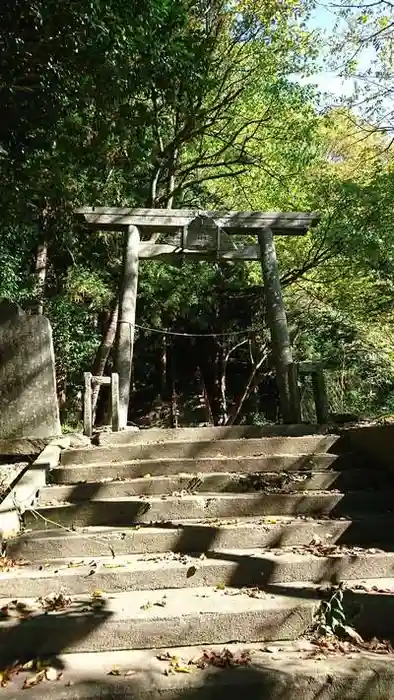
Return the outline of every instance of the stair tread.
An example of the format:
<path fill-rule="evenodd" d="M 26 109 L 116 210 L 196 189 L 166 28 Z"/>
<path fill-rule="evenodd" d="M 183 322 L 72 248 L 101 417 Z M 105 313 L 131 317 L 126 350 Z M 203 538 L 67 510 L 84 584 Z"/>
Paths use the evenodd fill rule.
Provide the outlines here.
<path fill-rule="evenodd" d="M 84 534 L 93 536 L 97 534 L 116 535 L 142 533 L 162 533 L 171 530 L 177 532 L 182 529 L 197 526 L 202 528 L 209 529 L 214 525 L 226 529 L 234 529 L 256 527 L 264 531 L 272 528 L 276 525 L 287 525 L 291 523 L 321 525 L 340 524 L 352 521 L 346 518 L 334 519 L 290 516 L 254 517 L 230 518 L 205 521 L 199 519 L 181 520 L 172 520 L 165 523 L 145 523 L 141 525 L 119 527 L 108 525 L 90 525 L 76 528 L 72 531 L 65 531 L 60 528 L 22 532 L 18 538 L 45 539 L 49 537 L 77 537 Z M 385 515 L 373 517 L 369 516 L 362 517 L 358 520 L 375 520 L 380 518 L 385 519 Z"/>
<path fill-rule="evenodd" d="M 193 442 L 209 439 L 213 440 L 230 439 L 246 439 L 262 437 L 295 437 L 329 433 L 327 426 L 312 424 L 301 424 L 263 425 L 265 426 L 249 425 L 217 426 L 201 426 L 173 428 L 145 428 L 140 429 L 130 428 L 116 433 L 101 431 L 96 434 L 94 441 L 99 445 L 103 444 L 114 446 L 121 444 L 128 444 L 129 439 L 131 443 L 138 442 L 151 442 L 158 443 L 172 441 L 176 438 Z"/>
<path fill-rule="evenodd" d="M 297 459 L 320 457 L 333 458 L 340 456 L 334 452 L 296 453 L 298 454 L 282 452 L 277 454 L 264 455 L 264 453 L 256 455 L 225 455 L 178 457 L 159 457 L 139 458 L 123 460 L 117 460 L 116 463 L 108 462 L 103 462 L 111 467 L 126 465 L 131 465 L 155 463 L 188 463 L 192 464 L 198 462 L 215 462 L 220 463 L 224 461 L 228 462 L 249 460 L 258 462 L 264 459 L 298 458 Z M 61 463 L 56 467 L 52 467 L 51 471 L 61 470 L 66 467 L 69 469 L 77 469 L 80 465 L 72 463 L 64 465 Z M 83 448 L 86 453 L 92 454 L 100 448 L 90 447 Z M 104 463 L 102 462 L 90 462 L 82 466 L 87 467 L 93 467 Z M 62 451 L 62 455 L 73 455 L 77 450 L 71 449 Z M 129 446 L 134 448 L 134 444 Z M 77 451 L 81 451 L 79 447 Z M 122 446 L 127 448 L 127 445 Z"/>
<path fill-rule="evenodd" d="M 334 553 L 318 554 L 305 547 L 291 547 L 272 549 L 232 549 L 210 550 L 203 558 L 198 555 L 168 552 L 143 555 L 137 554 L 111 556 L 110 554 L 95 557 L 85 556 L 47 560 L 41 563 L 11 567 L 9 571 L 2 571 L 0 584 L 5 581 L 18 578 L 41 578 L 83 576 L 92 575 L 92 586 L 97 578 L 96 574 L 111 576 L 114 572 L 154 571 L 162 568 L 181 569 L 187 573 L 190 568 L 197 568 L 202 570 L 213 567 L 221 568 L 225 567 L 232 568 L 240 563 L 244 566 L 255 567 L 264 562 L 280 567 L 287 563 L 318 562 L 331 561 L 335 559 L 350 559 L 353 563 L 357 559 L 369 560 L 371 563 L 388 559 L 394 571 L 394 553 L 374 548 L 349 547 L 336 549 Z"/>
<path fill-rule="evenodd" d="M 366 490 L 373 491 L 390 488 L 390 478 L 388 474 L 377 474 L 372 470 L 349 469 L 345 472 L 331 470 L 292 472 L 284 474 L 276 472 L 252 472 L 245 474 L 240 471 L 232 472 L 212 472 L 205 474 L 180 473 L 175 475 L 152 476 L 148 474 L 144 477 L 111 479 L 113 478 L 94 479 L 92 474 L 90 479 L 75 481 L 69 480 L 64 484 L 57 478 L 56 483 L 47 485 L 40 490 L 39 503 L 50 503 L 55 500 L 70 501 L 81 501 L 96 497 L 116 497 L 167 496 L 201 495 L 242 494 L 295 494 L 304 491 L 310 493 L 338 491 L 345 492 L 348 486 L 354 491 Z"/>
<path fill-rule="evenodd" d="M 201 695 L 208 690 L 211 697 L 236 697 L 243 692 L 249 698 L 260 698 L 264 688 L 269 688 L 270 700 L 282 700 L 286 697 L 293 697 L 295 687 L 298 696 L 308 700 L 316 700 L 319 694 L 329 700 L 349 700 L 356 697 L 391 698 L 394 679 L 393 654 L 388 653 L 384 655 L 357 649 L 357 655 L 326 654 L 306 639 L 295 642 L 270 642 L 268 646 L 259 644 L 226 644 L 229 654 L 236 658 L 246 651 L 251 659 L 244 667 L 216 668 L 209 663 L 203 670 L 198 668 L 192 663 L 202 657 L 207 646 L 173 647 L 167 649 L 108 651 L 63 654 L 59 655 L 60 667 L 64 669 L 62 678 L 55 683 L 40 685 L 29 689 L 29 698 L 42 698 L 45 691 L 54 700 L 79 697 L 85 700 L 107 699 L 120 696 L 126 700 L 141 700 L 148 697 L 165 697 L 173 700 L 184 697 Z M 25 691 L 20 690 L 26 674 L 22 674 L 17 680 L 2 690 L 2 696 L 7 700 L 25 696 Z M 166 673 L 170 667 L 171 656 L 180 659 L 183 666 L 191 669 L 191 673 Z M 222 656 L 224 650 L 222 645 L 208 645 L 208 650 Z"/>
<path fill-rule="evenodd" d="M 7 541 L 7 554 L 13 558 L 21 557 L 34 562 L 61 557 L 73 558 L 82 555 L 93 557 L 99 556 L 111 546 L 117 555 L 145 553 L 206 551 L 210 549 L 235 548 L 247 549 L 256 547 L 295 546 L 308 545 L 317 538 L 326 543 L 380 547 L 389 551 L 393 549 L 390 534 L 394 525 L 394 517 L 381 516 L 352 519 L 324 519 L 284 516 L 278 517 L 201 520 L 179 520 L 147 523 L 133 527 L 99 526 L 88 526 L 77 528 L 71 531 L 53 527 L 40 530 L 25 531 L 17 538 Z"/>
<path fill-rule="evenodd" d="M 250 596 L 250 591 L 229 587 L 224 590 L 216 590 L 211 587 L 201 587 L 197 588 L 184 588 L 160 590 L 138 590 L 122 592 L 107 593 L 100 591 L 100 598 L 89 595 L 70 596 L 71 601 L 70 606 L 66 606 L 64 611 L 66 615 L 72 612 L 85 614 L 84 605 L 93 603 L 93 608 L 99 609 L 101 603 L 110 614 L 127 618 L 156 618 L 181 617 L 186 616 L 188 612 L 201 614 L 222 612 L 231 613 L 242 610 L 251 611 L 258 609 L 269 609 L 273 606 L 291 608 L 296 604 L 309 605 L 311 600 L 280 594 L 257 592 Z M 42 614 L 42 608 L 35 598 L 24 597 L 23 601 Z M 1 597 L 0 602 L 1 607 L 7 604 L 8 599 Z M 58 615 L 59 611 L 48 612 L 48 615 Z M 161 601 L 166 604 L 160 606 Z"/>
<path fill-rule="evenodd" d="M 171 656 L 180 659 L 184 666 L 201 658 L 206 647 L 202 646 L 168 648 L 169 658 L 160 660 L 158 656 L 163 656 L 163 649 L 144 650 L 109 651 L 63 654 L 59 657 L 60 665 L 64 670 L 62 678 L 54 684 L 32 687 L 29 691 L 29 698 L 42 698 L 44 689 L 53 700 L 78 697 L 90 700 L 118 697 L 120 693 L 125 700 L 140 700 L 147 697 L 158 697 L 175 698 L 201 695 L 208 686 L 212 697 L 235 697 L 243 692 L 250 698 L 261 697 L 261 689 L 268 688 L 270 700 L 281 700 L 285 697 L 293 697 L 295 686 L 299 697 L 309 700 L 314 700 L 321 694 L 328 700 L 347 699 L 364 696 L 365 688 L 370 698 L 390 698 L 394 681 L 393 654 L 380 655 L 358 650 L 357 655 L 325 654 L 307 640 L 295 642 L 271 642 L 263 648 L 261 644 L 227 644 L 226 648 L 235 658 L 247 650 L 251 661 L 243 668 L 216 668 L 210 664 L 204 670 L 192 665 L 190 674 L 178 673 L 164 674 L 170 665 Z M 6 700 L 25 696 L 25 691 L 20 691 L 25 675 L 1 691 Z M 208 649 L 219 655 L 223 653 L 223 645 L 209 645 Z M 113 676 L 108 675 L 112 669 L 118 669 Z M 339 697 L 338 688 L 342 691 Z"/>
<path fill-rule="evenodd" d="M 193 494 L 166 495 L 164 496 L 147 494 L 115 497 L 102 497 L 98 494 L 89 498 L 86 502 L 96 501 L 111 502 L 140 502 L 146 500 L 152 503 L 160 503 L 167 502 L 172 503 L 182 501 L 198 502 L 202 500 L 212 500 L 214 499 L 223 501 L 242 500 L 260 500 L 265 497 L 285 498 L 292 497 L 341 497 L 353 495 L 359 496 L 359 491 L 353 491 L 349 490 L 345 492 L 334 489 L 330 490 L 318 489 L 320 490 L 312 490 L 298 491 L 286 493 L 278 492 L 266 492 L 236 493 L 208 492 Z M 382 494 L 387 494 L 388 488 L 383 488 L 368 492 L 369 495 Z M 74 506 L 74 503 L 59 502 L 60 505 L 69 506 Z"/>
<path fill-rule="evenodd" d="M 210 529 L 217 526 L 224 529 L 259 528 L 263 531 L 279 526 L 292 524 L 309 525 L 320 525 L 329 527 L 336 524 L 341 525 L 354 522 L 375 523 L 394 522 L 394 513 L 392 514 L 361 514 L 354 518 L 342 517 L 338 518 L 282 515 L 255 517 L 248 517 L 220 518 L 207 520 L 195 519 L 174 519 L 164 522 L 160 521 L 131 526 L 91 525 L 76 528 L 72 531 L 65 531 L 60 528 L 22 532 L 18 538 L 46 539 L 48 537 L 77 537 L 84 534 L 94 536 L 101 533 L 107 535 L 116 535 L 142 533 L 164 533 L 170 530 L 177 532 L 182 529 L 196 527 Z"/>
<path fill-rule="evenodd" d="M 239 439 L 205 440 L 196 442 L 182 441 L 166 441 L 159 443 L 133 443 L 122 445 L 80 448 L 65 450 L 61 455 L 61 462 L 64 466 L 68 464 L 109 462 L 115 464 L 119 461 L 160 457 L 190 457 L 228 455 L 235 457 L 252 455 L 259 456 L 286 455 L 290 454 L 294 456 L 326 452 L 337 442 L 337 435 L 317 434 L 298 437 L 270 437 Z"/>

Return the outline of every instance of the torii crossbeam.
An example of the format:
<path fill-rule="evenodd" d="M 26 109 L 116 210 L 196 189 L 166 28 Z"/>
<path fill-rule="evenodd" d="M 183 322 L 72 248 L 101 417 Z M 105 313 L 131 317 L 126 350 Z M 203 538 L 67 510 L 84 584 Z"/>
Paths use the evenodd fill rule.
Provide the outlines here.
<path fill-rule="evenodd" d="M 317 213 L 286 213 L 251 211 L 239 212 L 119 208 L 97 207 L 82 207 L 76 210 L 77 217 L 89 228 L 95 230 L 116 230 L 124 232 L 123 284 L 121 289 L 118 326 L 116 368 L 119 375 L 120 413 L 120 428 L 126 428 L 130 393 L 131 372 L 132 368 L 139 259 L 167 260 L 177 258 L 212 260 L 261 260 L 268 325 L 270 329 L 282 420 L 286 423 L 296 422 L 295 418 L 299 413 L 299 406 L 294 405 L 294 396 L 289 379 L 289 370 L 292 365 L 292 352 L 281 288 L 273 235 L 303 235 L 320 220 Z M 234 241 L 233 235 L 257 235 L 257 243 L 240 249 Z M 160 242 L 147 241 L 146 237 L 159 236 L 165 239 Z"/>

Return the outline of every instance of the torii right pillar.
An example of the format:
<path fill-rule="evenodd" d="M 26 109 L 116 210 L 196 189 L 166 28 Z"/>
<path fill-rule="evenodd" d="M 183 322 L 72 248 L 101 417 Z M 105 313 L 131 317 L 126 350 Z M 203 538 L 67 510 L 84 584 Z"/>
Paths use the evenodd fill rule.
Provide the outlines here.
<path fill-rule="evenodd" d="M 279 396 L 280 412 L 284 423 L 297 423 L 301 420 L 300 402 L 297 383 L 297 378 L 292 371 L 294 367 L 290 337 L 281 287 L 274 240 L 271 228 L 258 229 L 258 240 L 260 246 L 266 308 L 266 316 L 270 331 L 273 356 L 276 372 L 276 378 Z"/>

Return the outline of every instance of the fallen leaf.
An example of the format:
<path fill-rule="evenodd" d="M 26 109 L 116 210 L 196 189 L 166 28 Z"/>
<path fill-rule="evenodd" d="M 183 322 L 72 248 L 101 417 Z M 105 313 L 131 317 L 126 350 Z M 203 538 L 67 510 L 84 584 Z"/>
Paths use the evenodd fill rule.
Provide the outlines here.
<path fill-rule="evenodd" d="M 92 592 L 92 596 L 94 599 L 98 599 L 103 597 L 103 591 L 99 590 L 96 590 Z"/>
<path fill-rule="evenodd" d="M 107 675 L 114 676 L 119 676 L 121 675 L 121 671 L 119 667 L 113 667 L 108 673 Z"/>
<path fill-rule="evenodd" d="M 162 596 L 164 597 L 160 600 L 154 603 L 155 606 L 164 607 L 167 605 L 167 601 L 166 596 Z"/>
<path fill-rule="evenodd" d="M 196 574 L 197 570 L 198 569 L 194 566 L 190 566 L 187 571 L 186 576 L 188 578 L 190 578 Z"/>
<path fill-rule="evenodd" d="M 246 650 L 242 651 L 238 654 L 234 654 L 228 649 L 224 648 L 221 652 L 209 651 L 205 651 L 201 657 L 192 663 L 202 670 L 208 666 L 212 666 L 220 668 L 232 668 L 240 666 L 245 666 L 249 664 L 251 660 L 250 652 Z"/>
<path fill-rule="evenodd" d="M 31 677 L 25 679 L 23 685 L 22 684 L 22 689 L 27 689 L 37 685 L 43 681 L 45 677 L 46 670 L 45 669 L 38 672 L 38 673 Z"/>
<path fill-rule="evenodd" d="M 350 638 L 351 640 L 357 644 L 363 644 L 364 642 L 363 638 L 358 634 L 356 630 L 354 630 L 351 626 L 345 625 L 343 625 L 342 628 L 345 632 Z"/>
<path fill-rule="evenodd" d="M 40 597 L 38 600 L 38 604 L 47 612 L 62 610 L 67 607 L 71 605 L 71 598 L 66 596 L 62 593 L 54 593 L 49 595 L 44 598 Z"/>

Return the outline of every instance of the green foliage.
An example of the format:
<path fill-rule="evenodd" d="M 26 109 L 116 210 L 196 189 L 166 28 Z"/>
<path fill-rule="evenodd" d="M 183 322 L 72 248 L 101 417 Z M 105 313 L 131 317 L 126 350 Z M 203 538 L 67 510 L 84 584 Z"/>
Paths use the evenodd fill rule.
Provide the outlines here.
<path fill-rule="evenodd" d="M 71 300 L 62 294 L 48 301 L 47 308 L 47 313 L 52 325 L 56 360 L 58 381 L 66 379 L 71 383 L 81 385 L 83 369 L 89 367 L 100 340 L 100 334 L 94 313 L 87 307 Z"/>
<path fill-rule="evenodd" d="M 3 44 L 0 86 L 0 294 L 31 308 L 35 298 L 35 264 L 38 244 L 48 243 L 44 309 L 53 324 L 59 387 L 75 397 L 84 370 L 90 368 L 118 291 L 123 240 L 117 232 L 90 233 L 76 225 L 72 209 L 81 204 L 272 210 L 315 210 L 321 212 L 321 224 L 306 237 L 277 238 L 277 247 L 296 356 L 301 360 L 321 358 L 327 365 L 331 409 L 373 415 L 394 411 L 394 356 L 391 345 L 393 319 L 394 219 L 392 204 L 394 196 L 393 162 L 385 132 L 375 132 L 346 106 L 321 114 L 312 91 L 294 84 L 289 77 L 297 70 L 313 71 L 319 56 L 319 43 L 307 27 L 310 3 L 283 2 L 158 0 L 60 3 L 49 0 L 5 0 L 0 11 Z M 138 325 L 192 333 L 241 332 L 253 326 L 261 329 L 263 307 L 260 264 L 163 263 L 143 262 L 140 267 Z M 155 391 L 153 367 L 161 351 L 161 336 L 141 331 L 137 337 L 136 381 Z M 384 11 L 353 7 L 344 13 L 352 18 L 349 47 L 375 26 L 385 38 L 390 24 Z M 223 342 L 208 340 L 198 347 L 209 371 L 218 371 L 220 354 L 233 344 L 235 336 Z M 250 367 L 242 354 L 229 363 L 231 401 L 239 395 Z M 255 395 L 245 406 L 244 419 L 265 420 Z M 388 58 L 383 43 L 376 48 L 387 87 L 390 81 Z M 236 243 L 255 242 L 252 236 Z M 382 105 L 374 101 L 375 116 Z M 218 375 L 210 383 L 217 388 Z"/>
<path fill-rule="evenodd" d="M 328 601 L 322 601 L 317 617 L 317 629 L 320 634 L 332 634 L 337 636 L 346 631 L 347 628 L 345 612 L 343 606 L 343 590 L 339 587 L 332 595 Z"/>

